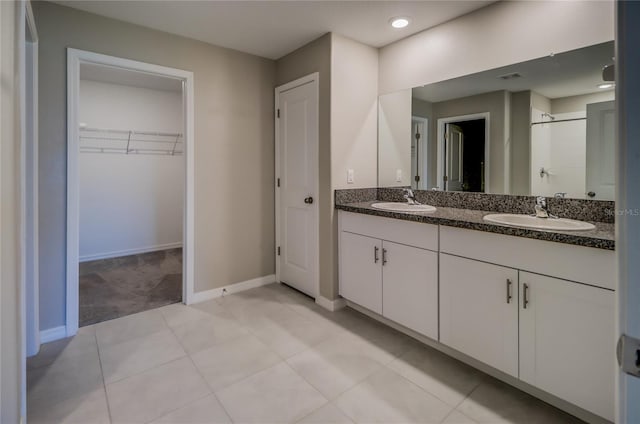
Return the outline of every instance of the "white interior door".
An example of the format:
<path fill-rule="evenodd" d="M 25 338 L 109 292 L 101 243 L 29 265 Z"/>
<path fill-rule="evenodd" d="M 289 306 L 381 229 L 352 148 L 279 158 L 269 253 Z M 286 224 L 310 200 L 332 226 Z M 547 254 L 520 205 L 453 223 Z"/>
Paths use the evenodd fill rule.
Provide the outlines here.
<path fill-rule="evenodd" d="M 318 154 L 318 87 L 317 78 L 298 83 L 289 88 L 285 86 L 276 89 L 278 115 L 277 120 L 278 165 L 279 193 L 278 232 L 279 238 L 278 276 L 281 281 L 313 297 L 317 296 L 318 278 L 318 210 L 317 204 Z"/>
<path fill-rule="evenodd" d="M 586 191 L 589 198 L 600 200 L 615 200 L 615 128 L 616 122 L 614 101 L 587 104 L 586 156 Z"/>
<path fill-rule="evenodd" d="M 453 124 L 447 124 L 445 132 L 446 142 L 446 168 L 445 172 L 446 180 L 446 191 L 461 191 L 463 183 L 463 154 L 464 136 L 461 128 Z"/>

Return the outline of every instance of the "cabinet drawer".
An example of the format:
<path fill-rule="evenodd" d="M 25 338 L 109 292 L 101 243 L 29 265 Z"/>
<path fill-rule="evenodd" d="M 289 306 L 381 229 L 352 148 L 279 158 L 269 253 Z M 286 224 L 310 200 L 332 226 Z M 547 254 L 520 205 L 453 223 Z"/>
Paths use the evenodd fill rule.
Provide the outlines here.
<path fill-rule="evenodd" d="M 441 252 L 478 260 L 560 278 L 584 283 L 608 289 L 615 289 L 615 253 L 612 251 L 600 249 L 525 238 L 443 226 L 440 229 L 440 248 Z"/>
<path fill-rule="evenodd" d="M 412 222 L 394 219 L 354 213 L 339 211 L 340 217 L 340 230 L 403 244 L 417 247 L 434 251 L 438 251 L 438 226 L 436 225 Z"/>

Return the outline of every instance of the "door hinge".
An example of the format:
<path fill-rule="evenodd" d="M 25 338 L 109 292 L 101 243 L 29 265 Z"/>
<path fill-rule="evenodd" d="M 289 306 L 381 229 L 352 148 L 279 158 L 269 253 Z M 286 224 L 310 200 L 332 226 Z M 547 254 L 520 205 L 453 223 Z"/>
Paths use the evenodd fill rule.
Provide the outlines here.
<path fill-rule="evenodd" d="M 277 178 L 277 187 L 280 187 L 280 178 Z"/>
<path fill-rule="evenodd" d="M 443 176 L 443 181 L 446 181 L 444 182 L 448 181 L 448 176 L 444 175 L 446 176 Z"/>
<path fill-rule="evenodd" d="M 276 116 L 278 118 L 280 118 L 280 109 L 277 109 Z"/>
<path fill-rule="evenodd" d="M 279 245 L 277 248 L 277 256 L 280 256 L 281 254 L 281 249 Z"/>
<path fill-rule="evenodd" d="M 622 371 L 628 374 L 636 377 L 640 377 L 640 340 L 623 334 L 619 339 L 616 350 L 618 363 Z"/>

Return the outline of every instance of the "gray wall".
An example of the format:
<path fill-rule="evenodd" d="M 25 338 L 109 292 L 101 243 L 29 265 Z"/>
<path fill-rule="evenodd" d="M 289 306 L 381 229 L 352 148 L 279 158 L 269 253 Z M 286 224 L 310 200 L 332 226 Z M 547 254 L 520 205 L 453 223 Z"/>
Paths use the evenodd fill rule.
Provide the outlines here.
<path fill-rule="evenodd" d="M 34 5 L 40 40 L 39 70 L 40 74 L 40 176 L 40 268 L 41 330 L 65 325 L 66 153 L 66 46 L 191 71 L 195 74 L 195 286 L 197 292 L 274 273 L 274 188 L 273 89 L 275 78 L 275 65 L 273 61 L 49 3 L 39 2 Z M 236 202 L 219 202 L 240 197 L 251 202 L 251 208 L 238 208 Z"/>
<path fill-rule="evenodd" d="M 530 195 L 530 140 L 531 128 L 530 124 L 531 120 L 531 91 L 522 91 L 511 94 L 511 187 L 510 194 L 519 195 Z"/>

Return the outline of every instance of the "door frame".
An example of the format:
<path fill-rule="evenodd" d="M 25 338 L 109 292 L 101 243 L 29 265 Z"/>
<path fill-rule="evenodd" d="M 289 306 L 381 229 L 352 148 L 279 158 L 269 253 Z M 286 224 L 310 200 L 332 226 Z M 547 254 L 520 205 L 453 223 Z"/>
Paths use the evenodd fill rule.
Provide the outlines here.
<path fill-rule="evenodd" d="M 280 232 L 281 228 L 281 209 L 280 205 L 281 197 L 278 182 L 281 172 L 280 154 L 281 150 L 280 141 L 279 118 L 277 112 L 281 94 L 294 88 L 310 83 L 314 85 L 316 98 L 319 124 L 319 72 L 315 72 L 279 86 L 275 88 L 274 113 L 275 141 L 275 174 L 274 178 L 275 200 L 275 239 L 274 254 L 276 266 L 276 281 L 281 282 L 281 258 L 278 254 L 278 247 L 281 246 Z M 314 282 L 315 297 L 318 298 L 320 294 L 319 280 L 320 264 L 319 256 L 320 251 L 319 234 L 319 203 L 317 200 L 313 205 L 316 215 L 316 223 L 315 227 L 317 246 L 317 250 L 315 272 L 313 276 Z M 319 198 L 319 175 L 316 175 L 315 194 Z M 315 157 L 319 159 L 319 127 L 318 129 L 318 142 L 316 146 Z"/>
<path fill-rule="evenodd" d="M 444 141 L 445 125 L 449 123 L 469 121 L 480 119 L 485 119 L 485 162 L 484 183 L 485 189 L 484 193 L 489 193 L 490 187 L 490 112 L 479 113 L 457 116 L 441 118 L 437 119 L 437 174 L 436 187 L 443 187 L 440 190 L 444 191 L 443 181 L 444 173 L 444 158 L 443 156 L 445 139 Z"/>
<path fill-rule="evenodd" d="M 415 115 L 411 115 L 412 122 L 417 121 L 423 123 L 423 133 L 419 143 L 417 155 L 417 169 L 421 178 L 420 182 L 417 186 L 418 189 L 428 190 L 428 172 L 426 172 L 425 165 L 428 165 L 428 152 L 429 130 L 429 118 Z M 412 186 L 415 176 L 416 175 L 412 175 Z M 412 140 L 414 136 L 412 127 L 412 129 Z"/>
<path fill-rule="evenodd" d="M 93 64 L 126 69 L 177 79 L 183 81 L 185 183 L 183 225 L 183 303 L 190 304 L 194 301 L 194 180 L 195 176 L 194 167 L 194 77 L 193 72 L 71 48 L 67 48 L 67 189 L 66 276 L 66 337 L 72 336 L 77 333 L 79 320 L 79 272 L 78 268 L 79 258 L 79 163 L 78 120 L 80 64 Z"/>

